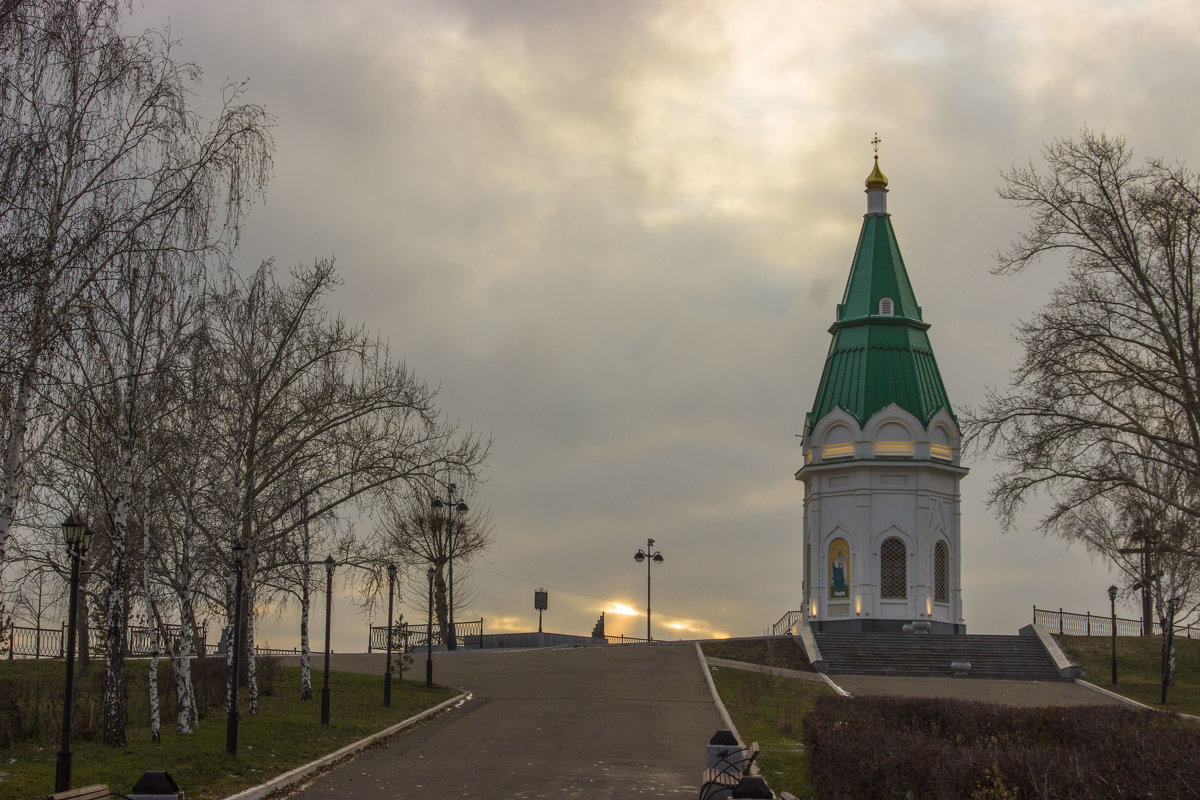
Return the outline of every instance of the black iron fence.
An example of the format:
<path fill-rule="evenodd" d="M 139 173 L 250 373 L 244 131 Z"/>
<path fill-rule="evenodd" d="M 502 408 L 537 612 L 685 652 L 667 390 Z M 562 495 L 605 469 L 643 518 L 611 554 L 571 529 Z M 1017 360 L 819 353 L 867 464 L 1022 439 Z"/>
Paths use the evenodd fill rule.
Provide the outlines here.
<path fill-rule="evenodd" d="M 45 628 L 10 625 L 7 658 L 22 657 L 39 658 L 43 657 L 60 658 L 64 656 L 65 624 L 58 628 Z M 132 656 L 151 656 L 156 648 L 154 628 L 142 626 L 129 626 L 126 630 L 126 654 Z M 165 655 L 171 653 L 178 645 L 181 629 L 180 625 L 166 625 L 157 644 L 158 654 Z M 216 646 L 206 644 L 206 622 L 195 631 L 193 648 L 196 653 L 209 653 L 216 650 Z M 104 653 L 103 636 L 102 631 L 94 631 L 90 639 L 90 653 L 98 656 Z"/>
<path fill-rule="evenodd" d="M 178 648 L 183 628 L 179 625 L 165 625 L 160 630 L 160 635 L 156 642 L 155 628 L 140 626 L 128 626 L 126 634 L 126 651 L 129 656 L 148 656 L 157 652 L 160 656 L 172 653 Z M 198 626 L 193 635 L 193 651 L 197 653 L 207 652 L 207 621 Z"/>
<path fill-rule="evenodd" d="M 608 644 L 622 644 L 645 643 L 647 640 L 643 637 L 636 637 L 620 635 L 605 635 Z"/>
<path fill-rule="evenodd" d="M 427 646 L 427 626 L 422 624 L 404 623 L 392 626 L 392 650 L 399 652 L 407 652 L 411 650 L 418 650 Z M 455 621 L 455 636 L 458 646 L 465 648 L 474 647 L 483 649 L 483 618 L 472 621 Z M 369 626 L 368 653 L 378 650 L 387 651 L 387 626 Z M 432 630 L 432 642 L 435 647 L 445 645 L 440 627 L 435 625 Z"/>
<path fill-rule="evenodd" d="M 1046 628 L 1053 634 L 1079 636 L 1111 636 L 1113 631 L 1111 615 L 1095 615 L 1088 612 L 1080 613 L 1038 608 L 1033 606 L 1033 622 Z M 1116 636 L 1143 636 L 1143 620 L 1116 617 Z M 1186 638 L 1194 638 L 1193 633 L 1200 635 L 1200 627 L 1193 624 L 1175 625 L 1175 635 Z M 1153 636 L 1159 636 L 1162 632 L 1162 625 L 1156 621 L 1152 625 Z"/>
<path fill-rule="evenodd" d="M 64 652 L 65 628 L 53 628 L 27 627 L 10 624 L 8 640 L 9 644 L 7 657 L 10 661 L 16 656 L 39 658 L 45 657 L 56 658 L 62 657 Z"/>

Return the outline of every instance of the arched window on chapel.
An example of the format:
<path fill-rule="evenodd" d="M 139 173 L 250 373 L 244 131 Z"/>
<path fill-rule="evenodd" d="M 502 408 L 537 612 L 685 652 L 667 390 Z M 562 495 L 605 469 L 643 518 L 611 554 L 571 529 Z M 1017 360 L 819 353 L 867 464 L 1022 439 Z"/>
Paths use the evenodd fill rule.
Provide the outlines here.
<path fill-rule="evenodd" d="M 907 599 L 907 558 L 906 547 L 903 541 L 896 537 L 892 537 L 885 540 L 882 544 L 880 552 L 881 562 L 880 568 L 881 572 L 880 579 L 881 597 L 885 599 Z"/>
<path fill-rule="evenodd" d="M 939 602 L 949 602 L 949 578 L 948 547 L 944 541 L 939 541 L 935 544 L 934 553 L 934 601 Z"/>

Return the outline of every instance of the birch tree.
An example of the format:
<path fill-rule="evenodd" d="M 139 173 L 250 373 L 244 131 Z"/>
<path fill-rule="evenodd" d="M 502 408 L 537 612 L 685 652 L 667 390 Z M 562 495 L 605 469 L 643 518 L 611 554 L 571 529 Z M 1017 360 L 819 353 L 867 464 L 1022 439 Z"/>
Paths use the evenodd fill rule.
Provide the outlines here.
<path fill-rule="evenodd" d="M 220 384 L 224 399 L 223 457 L 233 470 L 227 485 L 233 490 L 224 506 L 230 521 L 228 543 L 239 537 L 247 548 L 248 564 L 270 564 L 269 551 L 292 539 L 309 519 L 321 517 L 351 503 L 363 503 L 398 483 L 425 478 L 451 466 L 473 471 L 485 458 L 488 444 L 445 423 L 438 417 L 433 390 L 392 359 L 386 344 L 325 309 L 324 302 L 339 280 L 332 260 L 322 260 L 292 270 L 286 283 L 276 283 L 273 266 L 268 262 L 246 280 L 232 274 L 215 302 L 214 331 L 221 354 Z M 245 580 L 247 598 L 253 598 L 257 577 L 255 565 Z M 302 503 L 307 504 L 308 514 L 296 514 Z M 253 675 L 253 651 L 247 653 Z"/>
<path fill-rule="evenodd" d="M 82 296 L 120 259 L 145 246 L 147 228 L 173 228 L 173 246 L 189 249 L 230 245 L 233 235 L 219 236 L 209 226 L 215 218 L 227 235 L 234 230 L 247 199 L 265 183 L 270 163 L 269 119 L 260 107 L 240 103 L 241 87 L 226 86 L 224 105 L 214 125 L 203 131 L 187 102 L 200 74 L 197 66 L 175 60 L 166 37 L 155 30 L 128 37 L 120 31 L 122 4 L 116 0 L 26 0 L 6 20 L 0 79 L 0 264 L 5 291 L 0 311 L 8 338 L 0 367 L 7 397 L 0 497 L 0 565 L 18 506 L 30 452 L 27 443 L 28 425 L 46 382 L 53 378 L 53 350 L 72 329 Z"/>

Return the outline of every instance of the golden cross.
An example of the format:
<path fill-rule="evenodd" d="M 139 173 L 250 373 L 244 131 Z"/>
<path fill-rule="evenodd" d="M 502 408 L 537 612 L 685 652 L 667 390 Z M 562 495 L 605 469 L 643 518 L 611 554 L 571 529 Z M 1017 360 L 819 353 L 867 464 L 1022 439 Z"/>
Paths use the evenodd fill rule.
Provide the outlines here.
<path fill-rule="evenodd" d="M 882 141 L 878 136 L 877 131 L 871 141 L 874 147 L 874 152 L 877 158 L 878 150 L 878 145 Z"/>

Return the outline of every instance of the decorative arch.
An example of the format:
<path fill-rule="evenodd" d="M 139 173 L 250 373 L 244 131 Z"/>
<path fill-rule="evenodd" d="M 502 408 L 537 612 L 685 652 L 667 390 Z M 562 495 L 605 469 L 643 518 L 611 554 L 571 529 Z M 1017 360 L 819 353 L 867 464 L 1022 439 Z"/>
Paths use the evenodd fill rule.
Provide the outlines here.
<path fill-rule="evenodd" d="M 880 550 L 880 598 L 885 599 L 907 599 L 908 582 L 907 567 L 907 561 L 908 547 L 904 540 L 897 536 L 890 536 L 881 543 Z"/>
<path fill-rule="evenodd" d="M 940 539 L 934 544 L 933 559 L 933 576 L 934 598 L 935 602 L 949 603 L 950 599 L 950 588 L 949 547 L 945 540 Z"/>
<path fill-rule="evenodd" d="M 879 440 L 881 430 L 886 426 L 891 430 L 896 430 L 889 426 L 895 424 L 901 426 L 906 431 L 904 438 L 908 441 L 923 441 L 925 437 L 925 426 L 914 416 L 894 403 L 890 404 L 875 413 L 866 423 L 863 427 L 864 437 L 870 440 Z"/>

